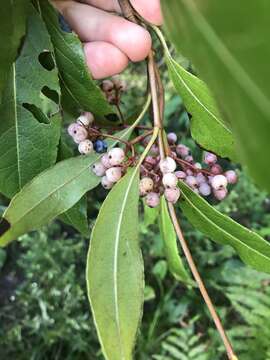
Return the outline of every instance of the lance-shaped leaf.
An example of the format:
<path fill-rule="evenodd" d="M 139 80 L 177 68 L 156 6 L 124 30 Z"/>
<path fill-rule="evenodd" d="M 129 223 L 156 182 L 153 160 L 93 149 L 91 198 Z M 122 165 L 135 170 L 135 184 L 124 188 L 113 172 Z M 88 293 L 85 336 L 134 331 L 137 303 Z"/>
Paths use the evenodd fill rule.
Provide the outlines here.
<path fill-rule="evenodd" d="M 139 172 L 137 168 L 129 172 L 111 191 L 103 204 L 92 233 L 87 264 L 87 281 L 89 297 L 94 318 L 104 356 L 108 360 L 131 360 L 136 336 L 141 318 L 144 295 L 143 263 L 138 240 L 138 215 L 139 193 Z"/>
<path fill-rule="evenodd" d="M 90 111 L 96 115 L 101 116 L 108 116 L 108 119 L 115 118 L 117 119 L 115 112 L 105 99 L 104 95 L 93 79 L 92 79 L 85 61 L 85 57 L 81 42 L 75 33 L 66 33 L 60 29 L 57 13 L 51 5 L 46 1 L 37 1 L 42 15 L 47 25 L 48 30 L 50 34 L 55 51 L 56 60 L 65 92 L 69 99 L 69 100 L 78 111 Z"/>
<path fill-rule="evenodd" d="M 178 251 L 176 234 L 168 211 L 166 200 L 162 196 L 161 203 L 160 216 L 159 221 L 161 233 L 163 241 L 164 251 L 167 261 L 169 269 L 173 276 L 178 280 L 187 284 L 191 284 L 192 281 L 188 273 L 185 268 Z"/>
<path fill-rule="evenodd" d="M 180 187 L 182 191 L 181 203 L 181 208 L 192 225 L 214 241 L 221 244 L 232 246 L 239 255 L 242 260 L 248 265 L 259 271 L 270 273 L 270 244 L 257 234 L 239 224 L 227 216 L 224 215 L 218 211 L 202 198 L 194 192 L 185 184 L 181 182 Z"/>
<path fill-rule="evenodd" d="M 9 78 L 7 86 L 4 92 L 0 112 L 0 191 L 8 197 L 12 197 L 17 192 L 30 180 L 40 172 L 54 164 L 56 160 L 61 124 L 60 117 L 54 115 L 58 110 L 58 105 L 45 95 L 49 90 L 59 96 L 58 74 L 56 68 L 46 69 L 41 63 L 42 55 L 48 56 L 52 48 L 45 26 L 40 18 L 32 8 L 32 13 L 28 20 L 28 27 L 27 36 L 19 58 L 13 66 Z"/>
<path fill-rule="evenodd" d="M 231 0 L 225 1 L 210 0 L 206 2 L 202 0 L 163 0 L 163 9 L 169 34 L 175 45 L 194 63 L 200 74 L 205 80 L 215 94 L 224 116 L 231 125 L 237 144 L 239 157 L 248 167 L 251 174 L 259 185 L 270 191 L 270 167 L 266 165 L 265 155 L 270 153 L 269 135 L 270 131 L 270 82 L 266 80 L 269 74 L 270 48 L 268 40 L 270 34 L 269 23 L 270 2 L 263 0 L 245 2 L 245 6 L 240 6 L 239 2 Z"/>
<path fill-rule="evenodd" d="M 26 25 L 27 11 L 29 4 L 29 0 L 12 1 L 14 0 L 6 0 L 1 10 L 0 15 L 0 41 L 1 45 L 0 60 L 0 104 L 1 102 L 1 94 L 4 88 L 11 66 L 17 55 L 20 44 L 25 33 Z"/>

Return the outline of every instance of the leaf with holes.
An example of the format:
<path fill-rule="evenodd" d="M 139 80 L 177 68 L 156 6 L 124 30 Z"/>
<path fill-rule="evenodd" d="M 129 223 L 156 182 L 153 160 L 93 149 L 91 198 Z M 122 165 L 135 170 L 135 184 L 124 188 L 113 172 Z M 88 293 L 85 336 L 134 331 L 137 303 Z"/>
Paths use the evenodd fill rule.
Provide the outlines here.
<path fill-rule="evenodd" d="M 63 85 L 64 92 L 68 98 L 68 110 L 71 108 L 77 108 L 77 111 L 89 111 L 98 116 L 117 120 L 118 118 L 113 108 L 109 105 L 100 89 L 92 78 L 85 62 L 85 57 L 81 43 L 78 37 L 75 33 L 66 33 L 62 31 L 59 25 L 58 16 L 56 12 L 48 2 L 39 2 L 42 16 L 44 18 L 54 46 L 56 60 Z M 64 106 L 67 101 L 63 101 Z"/>
<path fill-rule="evenodd" d="M 162 196 L 161 203 L 160 215 L 159 219 L 160 229 L 163 241 L 163 247 L 164 251 L 168 264 L 169 269 L 172 274 L 176 279 L 189 285 L 193 283 L 188 273 L 185 268 L 178 251 L 177 243 L 177 239 L 174 228 L 168 210 L 166 200 Z"/>
<path fill-rule="evenodd" d="M 102 206 L 92 233 L 87 263 L 87 277 L 88 293 L 95 322 L 104 356 L 107 360 L 132 359 L 132 352 L 135 344 L 135 340 L 142 314 L 142 307 L 144 295 L 143 263 L 139 246 L 138 233 L 139 175 L 138 167 L 129 172 L 111 191 Z"/>
<path fill-rule="evenodd" d="M 26 27 L 27 9 L 28 11 L 29 1 L 25 0 L 15 2 L 12 0 L 5 0 L 5 6 L 1 9 L 0 16 L 0 41 L 1 45 L 0 60 L 0 103 L 1 101 L 1 94 L 4 88 L 5 84 L 7 80 L 10 69 L 13 62 L 16 58 L 20 44 L 25 33 Z"/>
<path fill-rule="evenodd" d="M 163 8 L 168 32 L 175 45 L 194 63 L 200 74 L 207 82 L 216 96 L 224 118 L 226 122 L 230 123 L 236 140 L 239 157 L 248 167 L 251 174 L 259 185 L 270 191 L 270 167 L 266 165 L 265 156 L 270 153 L 269 135 L 270 131 L 270 84 L 267 80 L 269 71 L 270 50 L 268 39 L 270 34 L 269 23 L 270 2 L 263 0 L 245 2 L 245 6 L 239 6 L 239 2 L 231 0 L 225 1 L 210 0 L 206 2 L 202 0 L 163 0 Z"/>
<path fill-rule="evenodd" d="M 235 221 L 219 212 L 200 196 L 195 193 L 184 183 L 180 183 L 182 194 L 180 206 L 185 215 L 193 226 L 214 241 L 221 244 L 232 246 L 239 255 L 243 262 L 259 271 L 270 273 L 270 244 L 257 234 L 237 223 Z"/>
<path fill-rule="evenodd" d="M 0 153 L 0 191 L 9 198 L 16 193 L 32 178 L 55 163 L 57 155 L 57 147 L 59 141 L 61 120 L 57 114 L 58 105 L 47 96 L 49 92 L 59 95 L 59 88 L 57 71 L 55 68 L 48 70 L 40 63 L 43 54 L 49 55 L 52 48 L 45 26 L 33 8 L 30 17 L 29 15 L 27 36 L 19 58 L 13 65 L 3 97 L 0 109 Z"/>

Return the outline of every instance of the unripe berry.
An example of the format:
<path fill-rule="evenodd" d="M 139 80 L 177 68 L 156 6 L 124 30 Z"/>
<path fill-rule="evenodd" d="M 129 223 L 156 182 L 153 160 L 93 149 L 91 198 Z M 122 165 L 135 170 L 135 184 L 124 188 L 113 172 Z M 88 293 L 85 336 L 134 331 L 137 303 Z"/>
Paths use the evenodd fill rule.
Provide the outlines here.
<path fill-rule="evenodd" d="M 175 174 L 176 175 L 178 179 L 183 180 L 187 177 L 187 174 L 183 171 L 176 171 Z"/>
<path fill-rule="evenodd" d="M 194 164 L 194 166 L 195 168 L 200 170 L 201 168 L 202 170 L 202 165 L 201 164 L 197 162 L 197 163 Z"/>
<path fill-rule="evenodd" d="M 119 181 L 121 179 L 122 175 L 122 171 L 121 167 L 112 167 L 106 170 L 106 176 L 109 182 L 115 183 Z"/>
<path fill-rule="evenodd" d="M 214 164 L 211 168 L 210 170 L 213 175 L 217 175 L 222 174 L 223 170 L 221 166 L 218 164 Z"/>
<path fill-rule="evenodd" d="M 170 157 L 166 157 L 166 158 L 160 161 L 159 165 L 161 172 L 165 174 L 166 173 L 170 173 L 174 172 L 176 168 L 176 164 L 175 160 Z"/>
<path fill-rule="evenodd" d="M 113 82 L 116 89 L 121 91 L 123 92 L 127 90 L 127 85 L 126 81 L 121 79 L 118 75 L 116 75 L 112 77 L 112 82 Z"/>
<path fill-rule="evenodd" d="M 209 196 L 211 193 L 211 188 L 208 183 L 204 182 L 200 184 L 199 189 L 199 193 L 203 196 Z"/>
<path fill-rule="evenodd" d="M 177 176 L 173 173 L 167 173 L 163 176 L 162 180 L 164 187 L 169 188 L 175 188 L 177 186 L 178 180 Z"/>
<path fill-rule="evenodd" d="M 192 188 L 194 188 L 198 186 L 198 184 L 196 179 L 197 178 L 191 175 L 190 175 L 188 176 L 187 176 L 185 181 L 187 185 L 191 187 Z"/>
<path fill-rule="evenodd" d="M 101 162 L 106 169 L 107 167 L 107 169 L 111 167 L 110 160 L 109 161 L 109 156 L 107 153 L 103 155 L 101 159 Z"/>
<path fill-rule="evenodd" d="M 169 133 L 168 132 L 167 137 L 168 143 L 172 145 L 176 143 L 177 141 L 177 135 L 173 132 Z"/>
<path fill-rule="evenodd" d="M 108 153 L 109 159 L 111 166 L 115 166 L 119 165 L 124 161 L 125 157 L 125 153 L 123 149 L 121 148 L 112 148 Z"/>
<path fill-rule="evenodd" d="M 186 158 L 184 157 L 188 156 L 189 152 L 189 148 L 186 146 L 182 144 L 178 144 L 180 145 L 177 145 L 176 149 L 176 153 L 183 158 Z"/>
<path fill-rule="evenodd" d="M 198 184 L 199 185 L 207 181 L 205 176 L 201 173 L 198 173 L 196 176 L 196 180 Z"/>
<path fill-rule="evenodd" d="M 81 126 L 77 123 L 73 123 L 69 125 L 67 130 L 69 135 L 72 137 L 77 133 L 77 131 L 80 127 Z"/>
<path fill-rule="evenodd" d="M 160 198 L 159 194 L 154 192 L 151 192 L 146 196 L 145 201 L 146 205 L 152 208 L 154 208 L 158 206 L 159 206 L 160 202 Z"/>
<path fill-rule="evenodd" d="M 169 188 L 165 189 L 164 195 L 168 202 L 175 204 L 178 200 L 180 196 L 180 189 L 176 187 L 174 188 Z"/>
<path fill-rule="evenodd" d="M 98 176 L 101 177 L 105 175 L 106 170 L 102 163 L 100 162 L 98 162 L 94 164 L 92 168 L 93 172 Z"/>
<path fill-rule="evenodd" d="M 225 199 L 228 193 L 228 192 L 227 188 L 221 188 L 223 189 L 215 190 L 214 191 L 214 195 L 217 200 L 221 201 Z"/>
<path fill-rule="evenodd" d="M 77 120 L 77 123 L 86 127 L 87 127 L 91 124 L 93 123 L 94 119 L 94 118 L 93 114 L 89 112 L 87 112 L 83 113 Z"/>
<path fill-rule="evenodd" d="M 232 170 L 229 170 L 225 172 L 225 175 L 227 179 L 229 184 L 236 184 L 238 180 L 238 177 L 236 172 Z"/>
<path fill-rule="evenodd" d="M 74 142 L 78 144 L 87 139 L 88 135 L 88 133 L 86 129 L 82 126 L 78 125 L 80 126 L 76 129 L 76 133 L 73 136 L 73 138 Z"/>
<path fill-rule="evenodd" d="M 207 151 L 204 155 L 204 160 L 203 160 L 205 164 L 210 165 L 214 165 L 217 161 L 217 156 L 215 154 L 208 152 Z"/>
<path fill-rule="evenodd" d="M 114 88 L 114 83 L 110 80 L 104 80 L 102 83 L 101 87 L 103 91 L 107 93 L 112 91 Z"/>
<path fill-rule="evenodd" d="M 146 196 L 145 195 L 153 190 L 154 184 L 153 180 L 149 177 L 145 177 L 140 180 L 139 188 L 141 197 L 142 196 Z"/>
<path fill-rule="evenodd" d="M 218 175 L 214 176 L 211 182 L 211 184 L 214 190 L 220 190 L 226 188 L 228 184 L 227 178 L 223 175 Z"/>
<path fill-rule="evenodd" d="M 78 147 L 79 152 L 82 154 L 90 154 L 93 150 L 93 143 L 88 139 L 85 140 L 81 142 L 80 143 Z"/>
<path fill-rule="evenodd" d="M 115 183 L 110 182 L 107 177 L 108 176 L 103 176 L 101 182 L 102 186 L 106 189 L 108 190 L 112 188 L 114 184 Z"/>

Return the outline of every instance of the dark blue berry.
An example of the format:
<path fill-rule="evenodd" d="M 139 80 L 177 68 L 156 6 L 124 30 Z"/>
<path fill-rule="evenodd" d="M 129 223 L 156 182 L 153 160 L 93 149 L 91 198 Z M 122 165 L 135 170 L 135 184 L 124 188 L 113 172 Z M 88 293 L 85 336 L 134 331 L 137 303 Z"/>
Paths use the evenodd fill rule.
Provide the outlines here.
<path fill-rule="evenodd" d="M 107 143 L 105 141 L 101 140 L 97 140 L 94 144 L 94 150 L 98 153 L 103 153 L 107 151 L 108 147 Z"/>
<path fill-rule="evenodd" d="M 58 17 L 59 21 L 59 23 L 61 30 L 67 33 L 71 33 L 72 31 L 71 27 L 69 25 L 65 19 L 62 14 L 59 13 Z"/>

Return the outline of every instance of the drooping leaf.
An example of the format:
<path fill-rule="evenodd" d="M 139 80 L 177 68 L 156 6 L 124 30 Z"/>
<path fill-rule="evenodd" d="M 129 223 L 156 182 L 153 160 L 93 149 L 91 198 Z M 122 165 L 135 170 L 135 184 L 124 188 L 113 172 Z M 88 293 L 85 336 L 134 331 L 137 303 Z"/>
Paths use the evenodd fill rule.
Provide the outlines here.
<path fill-rule="evenodd" d="M 27 0 L 14 1 L 12 0 L 6 0 L 4 5 L 1 10 L 0 15 L 0 45 L 1 50 L 0 53 L 0 104 L 1 102 L 1 95 L 8 77 L 10 70 L 11 66 L 17 55 L 19 46 L 25 33 L 26 25 L 27 12 L 29 1 Z"/>
<path fill-rule="evenodd" d="M 61 120 L 57 113 L 58 105 L 47 96 L 48 89 L 58 96 L 59 92 L 58 76 L 56 68 L 48 70 L 41 63 L 42 54 L 48 55 L 52 48 L 45 26 L 39 16 L 32 10 L 31 15 L 28 19 L 28 26 L 27 35 L 20 56 L 12 67 L 6 88 L 3 93 L 2 103 L 0 109 L 0 191 L 8 197 L 12 197 L 16 193 L 32 178 L 55 163 L 57 155 L 57 148 L 59 140 Z"/>
<path fill-rule="evenodd" d="M 58 19 L 58 15 L 52 6 L 46 1 L 37 1 L 43 18 L 44 18 L 54 46 L 56 60 L 65 92 L 69 98 L 69 110 L 72 102 L 74 107 L 80 110 L 89 111 L 100 117 L 112 116 L 117 117 L 113 108 L 109 105 L 100 89 L 92 78 L 87 67 L 81 41 L 75 33 L 67 33 L 61 30 Z"/>
<path fill-rule="evenodd" d="M 200 74 L 206 81 L 216 96 L 225 119 L 231 125 L 241 160 L 247 165 L 251 174 L 259 185 L 270 191 L 270 167 L 265 165 L 265 155 L 270 153 L 270 144 L 269 140 L 270 126 L 270 83 L 266 80 L 268 76 L 268 65 L 270 58 L 270 48 L 268 41 L 270 32 L 268 15 L 270 10 L 270 2 L 265 0 L 251 1 L 246 2 L 244 6 L 240 6 L 239 2 L 231 0 L 221 2 L 212 0 L 205 1 L 183 0 L 163 0 L 163 9 L 169 34 L 175 45 L 194 63 Z"/>
<path fill-rule="evenodd" d="M 103 353 L 107 360 L 131 360 L 136 336 L 141 318 L 144 295 L 143 263 L 139 245 L 138 234 L 139 174 L 138 167 L 129 172 L 111 191 L 103 204 L 92 233 L 87 264 L 87 281 L 89 298 Z"/>
<path fill-rule="evenodd" d="M 228 217 L 219 212 L 200 196 L 195 193 L 185 184 L 181 182 L 180 186 L 182 193 L 181 201 L 180 205 L 185 215 L 193 226 L 214 241 L 221 244 L 232 246 L 238 254 L 242 260 L 242 261 L 259 271 L 270 273 L 270 244 L 256 233 L 244 227 Z"/>
<path fill-rule="evenodd" d="M 191 130 L 192 136 L 196 142 L 206 149 L 215 153 L 222 157 L 227 157 L 231 159 L 236 159 L 233 134 L 228 124 L 223 121 L 213 96 L 207 86 L 203 81 L 186 70 L 174 60 L 171 56 L 163 38 L 161 38 L 164 47 L 166 59 L 170 77 L 177 91 L 182 98 L 187 111 L 192 115 L 191 122 Z"/>
<path fill-rule="evenodd" d="M 160 217 L 159 216 L 160 229 L 164 246 L 164 251 L 168 264 L 169 269 L 173 276 L 178 280 L 187 284 L 191 284 L 192 281 L 188 273 L 185 268 L 178 251 L 176 234 L 170 217 L 165 199 L 163 196 L 161 200 Z"/>

